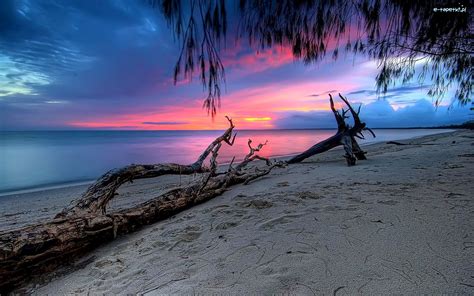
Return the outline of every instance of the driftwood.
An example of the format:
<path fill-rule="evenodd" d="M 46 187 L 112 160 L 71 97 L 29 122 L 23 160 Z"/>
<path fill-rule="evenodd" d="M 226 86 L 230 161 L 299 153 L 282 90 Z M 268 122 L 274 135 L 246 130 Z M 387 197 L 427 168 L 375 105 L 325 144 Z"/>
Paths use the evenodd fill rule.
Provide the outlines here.
<path fill-rule="evenodd" d="M 336 134 L 327 139 L 317 143 L 305 151 L 291 158 L 287 163 L 297 163 L 314 155 L 322 153 L 341 145 L 344 147 L 346 161 L 349 166 L 355 165 L 356 160 L 366 160 L 366 152 L 362 150 L 356 140 L 355 138 L 364 139 L 363 131 L 368 131 L 375 137 L 374 133 L 370 128 L 366 127 L 366 124 L 360 120 L 359 116 L 360 110 L 360 106 L 356 112 L 346 98 L 345 99 L 340 93 L 339 96 L 343 102 L 347 105 L 347 109 L 343 108 L 340 112 L 335 109 L 333 98 L 330 94 L 330 106 L 336 120 L 338 128 Z M 348 111 L 351 114 L 354 122 L 353 126 L 348 125 L 344 120 L 350 117 L 346 115 Z"/>
<path fill-rule="evenodd" d="M 437 145 L 439 144 L 431 143 L 411 143 L 413 142 L 403 143 L 395 141 L 389 141 L 385 143 L 389 145 L 404 146 L 409 145 L 426 146 L 430 146 Z M 455 144 L 455 141 L 453 141 L 452 144 Z"/>
<path fill-rule="evenodd" d="M 144 226 L 169 217 L 183 210 L 220 195 L 233 185 L 242 183 L 246 184 L 269 173 L 274 167 L 282 167 L 289 163 L 297 163 L 311 156 L 341 145 L 345 148 L 345 155 L 348 165 L 354 165 L 357 159 L 366 159 L 365 153 L 359 146 L 355 138 L 363 138 L 362 132 L 367 130 L 375 137 L 374 133 L 359 119 L 360 107 L 357 113 L 345 98 L 338 94 L 348 108 L 340 112 L 335 109 L 333 100 L 330 94 L 330 105 L 338 125 L 337 134 L 317 144 L 286 162 L 282 161 L 274 161 L 256 154 L 265 146 L 266 142 L 253 147 L 250 138 L 248 142 L 249 152 L 240 163 L 234 165 L 234 158 L 225 172 L 218 172 L 217 157 L 222 144 L 233 145 L 236 135 L 233 131 L 234 127 L 232 120 L 227 117 L 230 127 L 210 144 L 193 164 L 185 165 L 171 163 L 150 165 L 131 165 L 107 172 L 88 188 L 80 198 L 55 216 L 50 222 L 29 226 L 16 230 L 0 232 L 0 294 L 7 293 L 24 284 L 33 277 L 52 270 L 59 266 L 76 259 L 81 255 L 103 243 L 114 239 L 119 235 L 132 232 Z M 138 179 L 159 177 L 165 175 L 188 175 L 197 173 L 204 174 L 204 178 L 185 187 L 176 188 L 133 207 L 109 213 L 106 210 L 107 204 L 115 197 L 117 189 L 124 184 Z M 263 160 L 266 164 L 264 168 L 251 167 L 247 165 L 254 160 Z M 351 113 L 355 126 L 350 126 L 345 122 L 347 111 Z M 210 167 L 205 166 L 204 161 L 210 157 Z"/>
<path fill-rule="evenodd" d="M 250 151 L 241 163 L 234 166 L 233 161 L 225 172 L 217 172 L 217 159 L 219 150 L 223 142 L 232 146 L 235 139 L 233 120 L 228 119 L 230 126 L 223 135 L 214 140 L 195 162 L 189 165 L 169 164 L 145 165 L 132 165 L 108 172 L 91 185 L 81 198 L 56 216 L 53 220 L 47 223 L 24 227 L 25 228 L 0 233 L 0 293 L 4 294 L 24 284 L 33 277 L 51 270 L 72 260 L 103 243 L 112 240 L 119 235 L 135 231 L 141 227 L 169 217 L 187 208 L 215 197 L 226 191 L 230 186 L 241 183 L 247 183 L 270 172 L 273 168 L 284 166 L 284 162 L 273 161 L 255 154 L 266 144 L 261 144 L 253 148 L 250 139 L 248 143 Z M 111 213 L 106 213 L 106 205 L 116 194 L 116 190 L 124 183 L 143 178 L 151 178 L 169 174 L 193 174 L 195 173 L 205 173 L 205 178 L 186 187 L 174 189 L 136 206 Z M 246 167 L 250 162 L 257 159 L 264 160 L 267 165 L 262 169 Z M 210 167 L 204 167 L 203 162 L 210 154 Z"/>
<path fill-rule="evenodd" d="M 385 144 L 391 144 L 399 146 L 404 145 L 410 145 L 410 144 L 398 142 L 396 141 L 389 141 Z"/>

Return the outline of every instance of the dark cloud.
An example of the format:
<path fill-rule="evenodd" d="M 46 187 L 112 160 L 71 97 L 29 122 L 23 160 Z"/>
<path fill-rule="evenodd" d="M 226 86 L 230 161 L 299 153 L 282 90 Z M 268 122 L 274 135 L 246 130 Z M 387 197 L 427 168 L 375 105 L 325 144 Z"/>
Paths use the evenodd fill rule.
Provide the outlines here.
<path fill-rule="evenodd" d="M 405 107 L 403 106 L 415 104 L 422 97 L 426 96 L 426 91 L 431 86 L 427 85 L 403 85 L 397 87 L 389 88 L 385 94 L 381 93 L 379 95 L 375 89 L 363 89 L 355 91 L 348 93 L 348 96 L 356 100 L 362 100 L 367 101 L 367 99 L 372 99 L 376 98 L 388 101 L 392 105 Z"/>
<path fill-rule="evenodd" d="M 275 125 L 277 128 L 284 129 L 296 129 L 319 128 L 337 128 L 334 117 L 332 113 L 327 111 L 310 111 L 308 112 L 288 112 L 281 118 L 276 120 Z"/>
<path fill-rule="evenodd" d="M 426 90 L 430 87 L 429 86 L 423 85 L 406 85 L 397 87 L 391 88 L 389 88 L 386 93 L 387 94 L 382 94 L 380 95 L 386 98 L 389 97 L 396 97 L 394 96 L 410 93 L 421 90 Z M 363 90 L 352 91 L 354 92 L 349 92 L 348 95 L 364 94 L 369 96 L 376 95 L 377 93 L 375 89 L 361 89 Z"/>
<path fill-rule="evenodd" d="M 339 91 L 335 90 L 328 90 L 330 91 L 323 92 L 321 93 L 308 95 L 308 96 L 313 97 L 318 97 L 322 95 L 330 94 L 331 93 L 335 93 Z"/>
<path fill-rule="evenodd" d="M 173 40 L 167 25 L 159 16 L 159 11 L 154 10 L 143 1 L 76 1 L 72 2 L 56 1 L 3 1 L 1 11 L 9 16 L 0 22 L 0 51 L 3 59 L 9 61 L 8 69 L 5 74 L 6 79 L 13 83 L 20 89 L 30 88 L 43 97 L 62 99 L 66 97 L 76 100 L 86 99 L 115 100 L 117 96 L 143 96 L 167 84 L 173 65 L 173 60 L 161 58 L 173 51 L 177 45 Z M 18 79 L 27 76 L 19 84 Z"/>
<path fill-rule="evenodd" d="M 371 95 L 375 94 L 375 91 L 371 90 L 359 90 L 357 91 L 349 92 L 348 95 L 361 94 L 367 94 Z"/>
<path fill-rule="evenodd" d="M 427 127 L 438 126 L 462 123 L 470 119 L 467 111 L 468 107 L 450 109 L 446 106 L 441 106 L 436 109 L 431 102 L 424 100 L 419 100 L 414 104 L 395 110 L 387 100 L 378 100 L 362 106 L 361 110 L 361 119 L 365 121 L 369 127 L 376 128 L 420 127 Z M 335 128 L 336 124 L 333 115 L 330 111 L 315 111 L 311 112 L 288 112 L 274 123 L 279 128 Z"/>

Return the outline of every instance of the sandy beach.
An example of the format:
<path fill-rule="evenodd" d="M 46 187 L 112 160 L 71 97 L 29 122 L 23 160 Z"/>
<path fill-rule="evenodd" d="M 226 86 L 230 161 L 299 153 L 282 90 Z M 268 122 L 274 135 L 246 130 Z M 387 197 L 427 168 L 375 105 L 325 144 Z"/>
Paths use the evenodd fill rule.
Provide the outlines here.
<path fill-rule="evenodd" d="M 39 283 L 33 283 L 20 291 L 40 295 L 97 294 L 141 294 L 145 295 L 178 294 L 219 295 L 279 294 L 304 295 L 470 294 L 474 293 L 474 224 L 473 211 L 474 131 L 463 130 L 401 141 L 410 145 L 399 146 L 380 143 L 366 146 L 368 160 L 359 162 L 353 167 L 347 167 L 339 149 L 308 159 L 302 163 L 276 169 L 269 175 L 246 185 L 237 185 L 219 197 L 107 244 L 92 252 L 72 266 L 62 268 Z M 49 219 L 88 186 L 80 186 L 4 197 L 0 198 L 0 224 L 3 230 Z M 143 180 L 124 186 L 110 210 L 135 204 L 168 189 L 191 181 L 195 176 L 173 177 Z"/>

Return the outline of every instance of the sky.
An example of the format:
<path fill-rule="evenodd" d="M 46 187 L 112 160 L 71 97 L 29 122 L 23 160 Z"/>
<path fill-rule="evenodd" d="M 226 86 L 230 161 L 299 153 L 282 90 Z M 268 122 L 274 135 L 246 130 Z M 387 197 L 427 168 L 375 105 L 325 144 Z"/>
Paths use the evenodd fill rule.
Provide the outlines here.
<path fill-rule="evenodd" d="M 452 93 L 448 92 L 440 107 L 435 108 L 432 99 L 426 95 L 429 80 L 422 85 L 415 82 L 395 85 L 382 98 L 375 94 L 375 77 L 378 71 L 376 62 L 349 54 L 333 61 L 330 55 L 318 64 L 306 65 L 294 59 L 289 48 L 280 47 L 258 51 L 243 41 L 236 42 L 235 37 L 228 36 L 221 54 L 226 73 L 226 82 L 217 116 L 213 120 L 201 106 L 206 95 L 198 79 L 173 83 L 173 72 L 180 46 L 159 10 L 140 0 L 68 1 L 1 0 L 0 5 L 0 130 L 137 129 L 155 130 L 220 129 L 228 127 L 224 115 L 231 116 L 239 129 L 335 128 L 336 124 L 329 110 L 328 92 L 336 96 L 339 92 L 347 96 L 354 105 L 362 104 L 361 118 L 371 127 L 419 127 L 458 124 L 474 118 L 468 107 L 460 107 L 456 104 L 449 108 Z"/>

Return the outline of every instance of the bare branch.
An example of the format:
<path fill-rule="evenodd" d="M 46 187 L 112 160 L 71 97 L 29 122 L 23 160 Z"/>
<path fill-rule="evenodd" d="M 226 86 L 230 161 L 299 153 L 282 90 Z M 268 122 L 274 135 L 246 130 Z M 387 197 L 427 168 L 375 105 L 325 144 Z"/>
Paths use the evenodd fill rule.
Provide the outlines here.
<path fill-rule="evenodd" d="M 342 115 L 335 109 L 332 96 L 329 94 L 330 107 L 335 117 L 338 124 L 338 129 L 335 135 L 329 138 L 317 143 L 305 151 L 291 158 L 287 163 L 295 163 L 300 162 L 307 158 L 327 151 L 338 146 L 343 145 L 346 152 L 347 165 L 354 165 L 357 159 L 362 160 L 366 159 L 364 150 L 362 151 L 355 138 L 364 139 L 362 131 L 367 130 L 375 137 L 373 131 L 366 127 L 366 124 L 360 120 L 359 116 L 361 104 L 356 112 L 347 99 L 340 94 L 339 96 L 349 109 L 342 109 Z M 351 112 L 354 122 L 354 126 L 350 127 L 345 121 L 347 112 Z"/>

